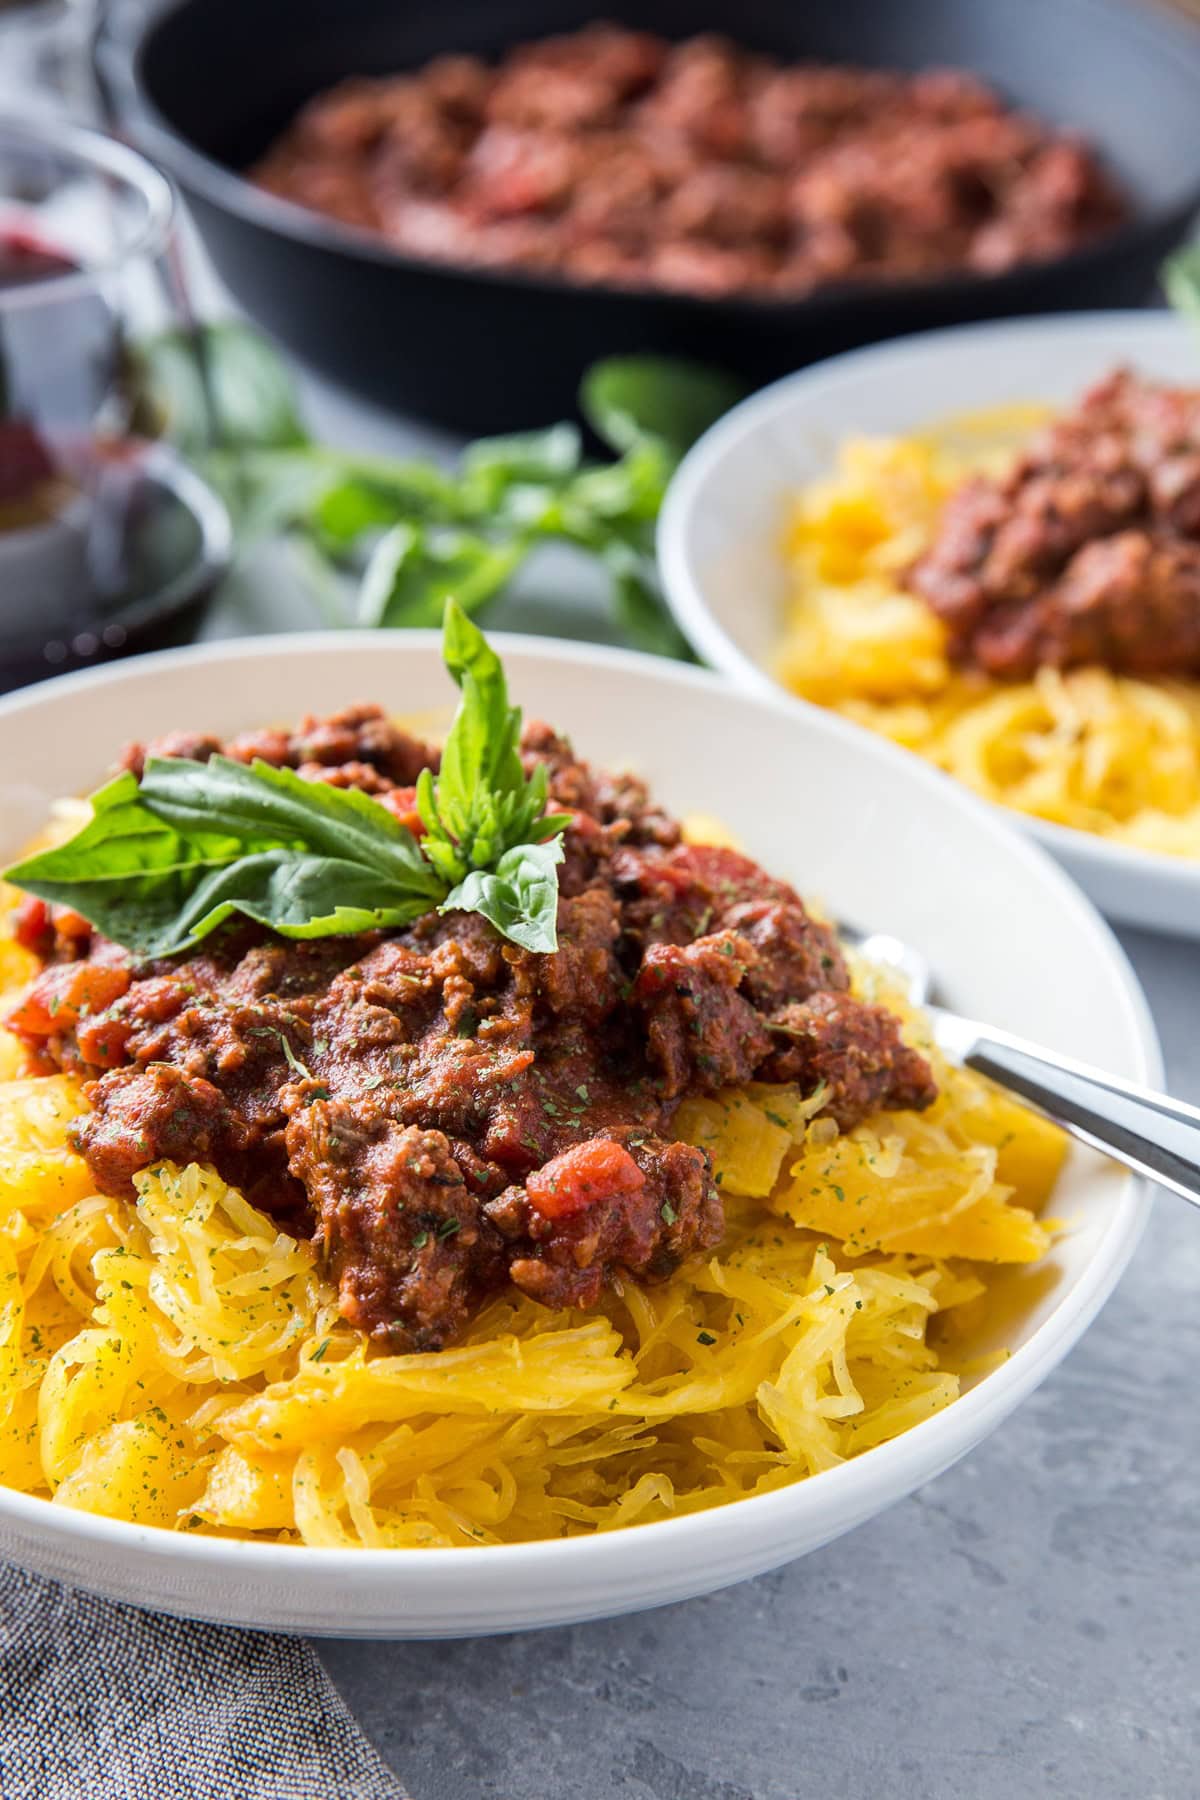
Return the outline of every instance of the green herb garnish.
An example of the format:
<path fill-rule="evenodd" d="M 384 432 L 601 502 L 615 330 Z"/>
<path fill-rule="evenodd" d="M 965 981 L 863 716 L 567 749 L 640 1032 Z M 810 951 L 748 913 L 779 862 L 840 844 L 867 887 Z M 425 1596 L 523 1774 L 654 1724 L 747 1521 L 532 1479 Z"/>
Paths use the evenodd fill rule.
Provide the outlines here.
<path fill-rule="evenodd" d="M 528 855 L 538 848 L 551 855 L 545 840 L 558 836 L 569 821 L 569 814 L 545 815 L 549 774 L 541 763 L 527 779 L 519 753 L 521 710 L 510 706 L 502 664 L 483 636 L 454 602 L 446 608 L 443 656 L 464 697 L 444 746 L 438 777 L 424 769 L 417 783 L 416 803 L 425 831 L 421 847 L 430 862 L 450 884 L 465 884 L 472 875 L 500 875 L 507 857 Z M 446 909 L 464 905 L 456 885 L 445 901 Z M 561 859 L 561 845 L 554 845 L 552 864 Z M 490 917 L 486 906 L 466 905 L 465 910 L 480 910 Z"/>
<path fill-rule="evenodd" d="M 1193 244 L 1175 252 L 1162 264 L 1160 278 L 1170 305 L 1180 315 L 1194 324 L 1200 324 L 1200 245 Z"/>
<path fill-rule="evenodd" d="M 619 636 L 637 649 L 686 659 L 691 651 L 663 603 L 654 556 L 655 520 L 678 459 L 710 424 L 741 397 L 741 385 L 720 372 L 674 358 L 642 355 L 606 359 L 589 370 L 579 395 L 580 411 L 617 460 L 591 460 L 575 423 L 477 440 L 450 469 L 437 461 L 355 453 L 317 442 L 308 433 L 290 370 L 269 341 L 241 322 L 220 322 L 152 338 L 132 347 L 123 376 L 137 431 L 171 439 L 221 493 L 228 504 L 243 554 L 266 537 L 285 535 L 329 623 L 375 627 L 438 626 L 449 595 L 470 614 L 501 596 L 547 545 L 591 562 L 605 580 Z M 358 585 L 348 606 L 343 578 Z"/>
<path fill-rule="evenodd" d="M 227 758 L 149 760 L 140 783 L 127 771 L 92 795 L 92 817 L 74 839 L 9 868 L 6 879 L 43 899 L 69 905 L 115 942 L 143 956 L 163 956 L 186 950 L 237 914 L 290 938 L 309 939 L 403 926 L 434 909 L 478 912 L 514 943 L 538 953 L 556 950 L 557 872 L 568 815 L 546 815 L 547 777 L 543 766 L 527 779 L 518 752 L 521 712 L 509 704 L 502 664 L 478 630 L 452 601 L 446 608 L 443 654 L 462 694 L 436 777 L 425 771 L 417 791 L 424 832 L 419 842 L 378 800 L 352 789 L 337 789 L 259 761 L 247 766 Z"/>
<path fill-rule="evenodd" d="M 313 1080 L 312 1073 L 305 1063 L 296 1055 L 289 1040 L 283 1031 L 275 1027 L 250 1027 L 250 1035 L 275 1037 L 280 1041 L 288 1067 L 302 1079 Z"/>

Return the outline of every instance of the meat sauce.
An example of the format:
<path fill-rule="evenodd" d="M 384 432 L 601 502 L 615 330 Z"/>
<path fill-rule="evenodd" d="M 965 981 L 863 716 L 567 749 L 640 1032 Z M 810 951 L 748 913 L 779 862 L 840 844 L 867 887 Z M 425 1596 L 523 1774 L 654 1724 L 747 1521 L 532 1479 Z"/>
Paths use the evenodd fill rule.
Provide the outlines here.
<path fill-rule="evenodd" d="M 1127 208 L 1089 146 L 1009 108 L 974 75 L 947 69 L 915 75 L 812 63 L 787 66 L 709 35 L 672 44 L 652 33 L 597 26 L 513 48 L 495 68 L 467 55 L 442 56 L 410 75 L 348 81 L 312 100 L 251 173 L 263 188 L 383 237 L 404 253 L 461 263 L 553 271 L 578 280 L 721 295 L 739 292 L 794 295 L 847 278 L 932 275 L 959 268 L 987 272 L 1060 254 L 1117 225 Z"/>
<path fill-rule="evenodd" d="M 908 574 L 908 585 L 945 621 L 952 657 L 998 678 L 1026 678 L 1038 668 L 1098 664 L 1128 675 L 1200 676 L 1200 389 L 1163 387 L 1118 370 L 1042 431 L 1004 477 L 969 480 L 947 503 L 931 547 Z"/>
<path fill-rule="evenodd" d="M 886 1010 L 853 997 L 836 935 L 808 913 L 795 891 L 731 849 L 690 847 L 638 780 L 593 771 L 547 726 L 524 731 L 524 760 L 548 766 L 552 803 L 572 814 L 561 871 L 556 954 L 519 950 L 477 914 L 428 915 L 402 931 L 295 943 L 248 925 L 226 926 L 192 955 L 141 963 L 93 933 L 78 915 L 27 897 L 18 910 L 18 933 L 46 965 L 10 1021 L 43 1066 L 86 1079 L 92 1110 L 77 1124 L 75 1142 L 102 1192 L 129 1197 L 134 1175 L 159 1159 L 205 1162 L 290 1229 L 313 1233 L 338 1282 L 342 1314 L 384 1346 L 433 1350 L 458 1338 L 485 1297 L 508 1284 L 548 1306 L 591 1306 L 622 1272 L 653 1282 L 722 1239 L 724 1210 L 707 1155 L 675 1137 L 671 1124 L 682 1098 L 756 1078 L 822 1089 L 823 1111 L 845 1129 L 877 1108 L 925 1108 L 936 1094 L 930 1069 Z M 157 755 L 257 757 L 375 795 L 402 819 L 411 819 L 415 777 L 438 756 L 369 706 L 232 741 L 181 733 L 151 746 Z M 133 747 L 124 765 L 139 772 L 144 752 Z"/>

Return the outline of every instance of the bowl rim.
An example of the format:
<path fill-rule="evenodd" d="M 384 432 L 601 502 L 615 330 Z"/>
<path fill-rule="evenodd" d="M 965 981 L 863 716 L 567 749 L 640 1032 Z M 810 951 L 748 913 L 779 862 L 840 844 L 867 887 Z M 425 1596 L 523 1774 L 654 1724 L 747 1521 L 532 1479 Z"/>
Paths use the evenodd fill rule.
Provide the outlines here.
<path fill-rule="evenodd" d="M 1076 1342 L 1115 1287 L 1139 1242 L 1151 1209 L 1147 1182 L 1128 1174 L 1107 1230 L 1073 1289 L 1007 1361 L 943 1410 L 888 1442 L 819 1475 L 771 1492 L 673 1518 L 584 1537 L 550 1538 L 515 1544 L 387 1549 L 302 1546 L 180 1532 L 56 1506 L 52 1501 L 0 1486 L 0 1517 L 40 1536 L 155 1556 L 155 1560 L 206 1564 L 228 1575 L 275 1578 L 308 1566 L 330 1575 L 388 1577 L 398 1586 L 421 1590 L 458 1568 L 501 1577 L 573 1575 L 598 1579 L 612 1566 L 654 1568 L 667 1555 L 701 1554 L 751 1515 L 760 1534 L 785 1527 L 798 1508 L 840 1520 L 827 1535 L 881 1510 L 871 1496 L 883 1492 L 882 1506 L 952 1464 L 1031 1392 Z M 820 709 L 806 708 L 811 727 L 897 769 L 945 808 L 969 814 L 1005 841 L 1005 850 L 1049 882 L 1118 978 L 1136 1065 L 1133 1077 L 1147 1085 L 1162 1085 L 1163 1058 L 1146 998 L 1121 946 L 1091 903 L 1049 857 L 981 802 L 905 752 Z M 350 629 L 240 638 L 154 653 L 120 663 L 65 674 L 0 698 L 0 720 L 35 714 L 48 696 L 120 687 L 135 673 L 150 677 L 184 668 L 217 671 L 222 664 L 336 655 L 338 650 L 441 655 L 441 633 L 418 629 L 381 640 L 377 632 Z M 491 641 L 506 660 L 578 664 L 619 678 L 622 673 L 652 674 L 668 684 L 773 713 L 784 727 L 795 716 L 785 696 L 749 696 L 710 671 L 612 647 L 497 632 Z"/>
<path fill-rule="evenodd" d="M 133 135 L 187 187 L 218 209 L 270 234 L 319 250 L 414 274 L 471 280 L 488 288 L 657 303 L 733 319 L 813 319 L 836 315 L 855 302 L 862 312 L 884 311 L 899 298 L 954 303 L 985 295 L 1003 305 L 1007 296 L 1015 303 L 1030 275 L 1064 273 L 1081 278 L 1100 272 L 1157 227 L 1176 220 L 1181 229 L 1200 207 L 1200 170 L 1162 202 L 1149 206 L 1136 205 L 1117 227 L 1060 255 L 1028 261 L 998 272 L 956 270 L 939 277 L 911 277 L 831 283 L 792 298 L 745 293 L 710 297 L 656 286 L 576 280 L 560 274 L 418 256 L 393 247 L 382 238 L 267 191 L 197 146 L 162 110 L 148 88 L 145 65 L 155 38 L 176 16 L 194 8 L 196 0 L 167 0 L 143 14 L 122 55 L 112 57 L 111 75 L 125 91 L 125 121 Z M 1200 28 L 1192 29 L 1190 21 L 1104 0 L 1073 0 L 1107 18 L 1151 55 L 1169 64 L 1189 57 L 1200 82 Z M 104 61 L 103 40 L 96 53 Z"/>
<path fill-rule="evenodd" d="M 796 407 L 796 395 L 829 379 L 938 354 L 942 348 L 973 338 L 1011 338 L 1026 332 L 1076 339 L 1080 334 L 1118 331 L 1135 338 L 1178 334 L 1183 339 L 1193 337 L 1200 367 L 1200 338 L 1188 322 L 1166 308 L 1106 308 L 978 320 L 914 332 L 842 352 L 786 374 L 735 405 L 689 449 L 671 479 L 658 518 L 656 548 L 665 596 L 674 620 L 698 654 L 734 684 L 761 697 L 782 698 L 793 706 L 806 708 L 813 704 L 791 693 L 760 664 L 742 650 L 716 620 L 692 572 L 689 539 L 699 495 L 731 449 Z M 1200 887 L 1200 864 L 1162 852 L 1113 841 L 1076 827 L 1021 814 L 992 801 L 982 801 L 1056 854 L 1087 862 L 1099 870 L 1123 869 L 1131 875 L 1152 873 L 1156 878 Z"/>

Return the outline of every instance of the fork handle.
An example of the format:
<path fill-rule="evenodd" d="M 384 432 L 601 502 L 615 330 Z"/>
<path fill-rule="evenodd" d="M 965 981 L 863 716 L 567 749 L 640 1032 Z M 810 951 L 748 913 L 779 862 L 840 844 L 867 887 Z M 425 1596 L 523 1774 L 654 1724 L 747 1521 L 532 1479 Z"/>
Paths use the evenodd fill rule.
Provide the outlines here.
<path fill-rule="evenodd" d="M 976 1022 L 938 1013 L 937 1036 L 959 1060 L 1029 1102 L 1076 1137 L 1200 1207 L 1200 1109 L 1139 1086 Z"/>

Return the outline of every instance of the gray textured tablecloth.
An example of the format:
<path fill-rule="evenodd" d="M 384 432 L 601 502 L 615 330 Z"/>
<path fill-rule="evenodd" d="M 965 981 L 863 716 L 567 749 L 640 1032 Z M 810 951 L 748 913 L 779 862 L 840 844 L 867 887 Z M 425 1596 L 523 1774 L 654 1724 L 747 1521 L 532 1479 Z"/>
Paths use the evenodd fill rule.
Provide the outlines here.
<path fill-rule="evenodd" d="M 406 1800 L 405 1791 L 373 1750 L 305 1641 L 159 1617 L 87 1595 L 0 1563 L 0 1800 Z"/>

